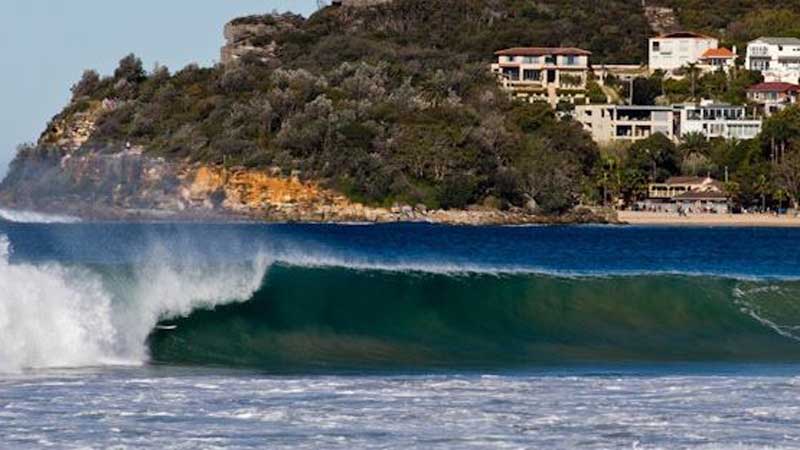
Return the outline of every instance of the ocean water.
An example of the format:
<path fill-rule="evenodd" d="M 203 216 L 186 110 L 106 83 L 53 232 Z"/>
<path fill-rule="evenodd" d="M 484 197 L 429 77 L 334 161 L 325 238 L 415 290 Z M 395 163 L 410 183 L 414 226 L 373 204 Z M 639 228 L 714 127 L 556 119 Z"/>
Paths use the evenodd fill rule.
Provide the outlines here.
<path fill-rule="evenodd" d="M 0 227 L 0 448 L 714 448 L 800 448 L 800 229 L 625 227 L 451 227 L 407 224 L 366 226 L 232 224 L 135 224 L 79 223 L 75 219 L 5 212 Z"/>

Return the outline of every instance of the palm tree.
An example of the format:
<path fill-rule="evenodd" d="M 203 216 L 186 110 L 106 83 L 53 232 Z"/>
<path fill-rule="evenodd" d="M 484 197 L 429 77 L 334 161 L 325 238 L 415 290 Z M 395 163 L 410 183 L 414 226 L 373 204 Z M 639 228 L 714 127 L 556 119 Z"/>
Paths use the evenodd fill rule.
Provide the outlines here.
<path fill-rule="evenodd" d="M 710 145 L 705 136 L 701 133 L 697 132 L 693 132 L 683 136 L 682 141 L 678 148 L 681 159 L 681 167 L 683 168 L 692 165 L 696 166 L 700 163 L 707 161 L 710 151 Z M 696 175 L 696 173 L 692 173 L 692 175 Z"/>

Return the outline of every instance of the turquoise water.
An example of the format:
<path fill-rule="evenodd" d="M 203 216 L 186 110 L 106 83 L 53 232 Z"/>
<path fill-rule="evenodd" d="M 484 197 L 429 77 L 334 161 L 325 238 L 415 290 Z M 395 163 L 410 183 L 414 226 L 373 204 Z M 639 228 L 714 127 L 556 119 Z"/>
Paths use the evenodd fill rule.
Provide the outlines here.
<path fill-rule="evenodd" d="M 220 224 L 27 224 L 4 222 L 0 228 L 0 440 L 15 448 L 104 448 L 112 446 L 135 448 L 498 448 L 800 448 L 800 407 L 794 406 L 800 379 L 800 261 L 797 230 L 630 227 L 449 227 L 422 225 L 361 226 Z"/>

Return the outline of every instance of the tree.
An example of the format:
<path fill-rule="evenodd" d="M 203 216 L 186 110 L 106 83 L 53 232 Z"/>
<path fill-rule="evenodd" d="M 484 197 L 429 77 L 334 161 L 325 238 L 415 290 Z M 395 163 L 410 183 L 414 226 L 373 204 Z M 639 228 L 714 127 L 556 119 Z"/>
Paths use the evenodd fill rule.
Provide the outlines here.
<path fill-rule="evenodd" d="M 94 70 L 85 70 L 79 82 L 72 86 L 71 91 L 75 99 L 91 95 L 96 90 L 100 83 L 100 75 Z"/>
<path fill-rule="evenodd" d="M 782 164 L 777 168 L 777 185 L 789 198 L 792 203 L 793 208 L 796 210 L 800 209 L 800 145 L 795 144 L 786 154 Z"/>
<path fill-rule="evenodd" d="M 682 172 L 693 175 L 697 175 L 699 170 L 705 166 L 707 168 L 709 160 L 708 157 L 710 153 L 710 145 L 703 133 L 695 132 L 683 136 L 682 141 L 678 147 L 678 151 L 680 155 Z"/>
<path fill-rule="evenodd" d="M 131 53 L 120 60 L 118 67 L 114 73 L 114 78 L 118 80 L 125 80 L 131 83 L 138 83 L 145 80 L 146 76 L 141 59 L 140 59 Z"/>

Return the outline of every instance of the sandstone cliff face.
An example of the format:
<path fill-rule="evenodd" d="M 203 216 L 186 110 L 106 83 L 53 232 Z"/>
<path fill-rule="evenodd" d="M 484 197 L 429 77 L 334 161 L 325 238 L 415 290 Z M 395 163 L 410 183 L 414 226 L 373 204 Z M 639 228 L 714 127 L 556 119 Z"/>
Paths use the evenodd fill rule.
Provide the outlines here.
<path fill-rule="evenodd" d="M 110 149 L 90 151 L 83 149 L 75 151 L 53 150 L 17 157 L 8 178 L 0 185 L 0 204 L 6 207 L 57 213 L 65 213 L 82 217 L 108 220 L 123 219 L 154 219 L 177 220 L 212 219 L 223 220 L 240 219 L 287 222 L 429 222 L 468 225 L 595 222 L 615 222 L 614 217 L 603 217 L 587 211 L 560 218 L 539 217 L 519 211 L 500 211 L 488 209 L 446 211 L 399 205 L 388 208 L 370 207 L 350 201 L 339 193 L 293 177 L 283 177 L 270 171 L 188 164 L 145 155 L 140 147 L 126 150 Z"/>

